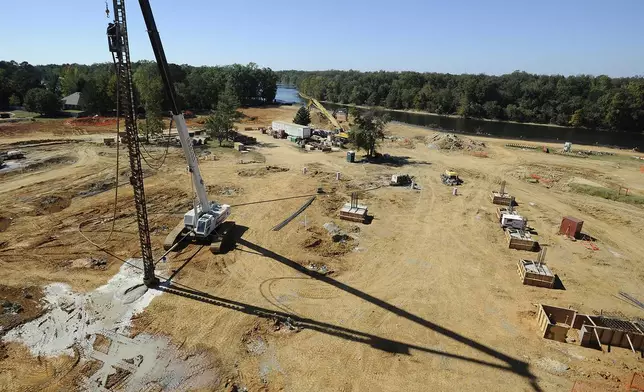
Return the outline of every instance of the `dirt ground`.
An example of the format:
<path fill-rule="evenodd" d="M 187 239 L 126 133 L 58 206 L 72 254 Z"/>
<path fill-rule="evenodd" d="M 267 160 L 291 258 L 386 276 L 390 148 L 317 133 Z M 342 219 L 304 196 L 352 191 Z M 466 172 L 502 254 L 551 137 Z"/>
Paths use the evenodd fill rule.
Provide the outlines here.
<path fill-rule="evenodd" d="M 345 152 L 306 152 L 285 140 L 275 140 L 256 131 L 243 132 L 256 137 L 261 144 L 249 155 L 212 145 L 196 152 L 212 199 L 229 204 L 240 235 L 235 249 L 224 255 L 212 255 L 207 249 L 192 244 L 156 267 L 161 275 L 172 277 L 167 291 L 155 297 L 144 311 L 133 318 L 132 336 L 162 336 L 188 360 L 195 352 L 208 358 L 217 377 L 201 390 L 296 391 L 453 391 L 566 391 L 578 380 L 612 389 L 644 367 L 640 353 L 613 347 L 609 353 L 539 338 L 536 322 L 536 303 L 573 308 L 583 313 L 603 312 L 628 317 L 644 317 L 643 311 L 615 297 L 622 290 L 644 301 L 644 232 L 644 208 L 572 192 L 567 183 L 584 181 L 605 186 L 624 185 L 635 194 L 644 194 L 644 175 L 631 153 L 616 151 L 616 155 L 580 159 L 506 147 L 507 140 L 473 137 L 484 152 L 428 147 L 436 131 L 392 123 L 379 150 L 395 158 L 383 163 L 346 163 Z M 140 254 L 126 151 L 122 149 L 118 182 L 115 178 L 116 148 L 101 145 L 114 127 L 69 125 L 59 120 L 0 125 L 0 150 L 20 148 L 28 155 L 24 168 L 0 174 L 0 266 L 3 272 L 0 300 L 20 304 L 25 312 L 3 318 L 1 334 L 43 313 L 40 288 L 52 283 L 66 283 L 76 292 L 89 292 L 107 283 L 126 260 Z M 53 357 L 35 356 L 19 342 L 0 344 L 0 390 L 56 390 L 83 389 L 83 380 L 101 367 L 77 354 Z M 546 261 L 566 289 L 553 290 L 521 285 L 516 269 L 518 258 L 535 258 L 537 254 L 508 249 L 488 195 L 503 179 L 547 251 Z M 191 205 L 191 184 L 180 149 L 170 148 L 165 164 L 158 170 L 146 167 L 145 189 L 155 258 L 163 255 L 162 241 Z M 367 205 L 374 221 L 367 225 L 339 221 L 337 213 L 353 192 L 359 192 L 360 203 Z M 597 239 L 595 251 L 582 241 L 570 241 L 556 234 L 562 217 L 568 215 L 584 220 L 583 232 Z M 266 126 L 273 120 L 291 120 L 297 107 L 245 110 L 251 119 L 239 127 Z M 421 190 L 387 187 L 391 174 L 410 173 Z M 457 170 L 464 181 L 456 197 L 438 176 L 447 169 Z M 271 230 L 315 194 L 318 186 L 324 190 L 302 214 L 279 231 Z M 335 243 L 322 225 L 335 222 L 347 236 Z M 114 231 L 108 239 L 112 226 L 114 187 L 120 184 Z M 108 386 L 121 385 L 129 374 L 115 372 Z M 160 159 L 165 149 L 152 146 L 148 160 Z M 94 242 L 104 244 L 102 250 L 86 242 L 78 228 Z M 148 390 L 178 390 L 159 382 Z"/>

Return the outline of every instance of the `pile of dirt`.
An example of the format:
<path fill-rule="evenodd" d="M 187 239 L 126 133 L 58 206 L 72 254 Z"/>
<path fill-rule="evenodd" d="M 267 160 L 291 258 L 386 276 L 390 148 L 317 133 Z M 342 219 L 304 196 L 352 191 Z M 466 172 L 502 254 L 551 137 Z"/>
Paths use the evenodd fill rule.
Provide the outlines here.
<path fill-rule="evenodd" d="M 104 258 L 99 258 L 89 257 L 87 258 L 82 258 L 78 259 L 70 260 L 65 264 L 66 267 L 74 269 L 84 269 L 107 270 L 107 260 Z"/>
<path fill-rule="evenodd" d="M 70 206 L 72 200 L 63 196 L 54 195 L 50 195 L 42 198 L 37 203 L 39 210 L 36 214 L 42 214 L 42 212 L 49 213 L 55 213 L 63 210 Z"/>
<path fill-rule="evenodd" d="M 73 126 L 116 126 L 116 118 L 112 118 L 97 116 L 93 117 L 82 117 L 71 119 L 65 122 L 66 125 Z"/>
<path fill-rule="evenodd" d="M 331 234 L 324 229 L 322 229 L 315 227 L 310 227 L 306 229 L 306 234 L 300 244 L 304 248 L 318 255 L 326 257 L 331 257 L 340 256 L 352 251 L 355 246 L 355 242 L 352 237 L 350 237 L 343 233 L 343 235 L 337 235 Z"/>
<path fill-rule="evenodd" d="M 207 185 L 207 192 L 210 194 L 214 194 L 222 196 L 235 196 L 239 195 L 243 193 L 243 188 L 237 185 L 231 184 L 225 184 L 221 185 Z"/>
<path fill-rule="evenodd" d="M 24 288 L 5 286 L 0 284 L 0 336 L 17 326 L 40 316 L 43 311 L 41 300 L 43 296 L 41 289 L 37 287 L 24 287 Z"/>
<path fill-rule="evenodd" d="M 479 151 L 485 150 L 486 146 L 484 142 L 480 142 L 469 138 L 457 136 L 456 134 L 448 133 L 440 133 L 428 139 L 428 146 L 431 148 L 435 148 L 443 150 L 456 150 Z"/>
<path fill-rule="evenodd" d="M 289 170 L 289 168 L 269 165 L 261 168 L 240 170 L 238 173 L 239 176 L 246 177 L 260 177 L 264 176 L 269 173 L 274 173 L 285 172 Z"/>

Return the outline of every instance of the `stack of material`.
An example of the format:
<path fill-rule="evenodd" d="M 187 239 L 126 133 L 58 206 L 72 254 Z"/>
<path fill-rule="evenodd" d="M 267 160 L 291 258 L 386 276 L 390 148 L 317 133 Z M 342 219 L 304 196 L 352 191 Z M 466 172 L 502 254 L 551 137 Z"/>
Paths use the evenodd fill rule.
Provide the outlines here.
<path fill-rule="evenodd" d="M 539 242 L 532 238 L 531 234 L 525 231 L 516 229 L 509 228 L 505 230 L 505 232 L 507 241 L 510 249 L 526 250 L 531 251 L 537 251 L 539 248 Z"/>
<path fill-rule="evenodd" d="M 356 222 L 365 223 L 367 219 L 368 210 L 367 206 L 361 205 L 358 204 L 358 200 L 357 193 L 352 193 L 351 203 L 346 203 L 341 209 L 339 215 L 340 219 Z"/>
<path fill-rule="evenodd" d="M 523 284 L 526 285 L 530 285 L 539 287 L 554 288 L 555 280 L 555 276 L 549 268 L 544 264 L 537 261 L 529 260 L 519 260 L 517 266 L 517 270 Z"/>
<path fill-rule="evenodd" d="M 457 150 L 480 151 L 486 147 L 485 143 L 476 141 L 472 139 L 460 137 L 454 134 L 448 133 L 445 134 L 441 133 L 436 135 L 429 140 L 429 147 L 445 150 Z"/>

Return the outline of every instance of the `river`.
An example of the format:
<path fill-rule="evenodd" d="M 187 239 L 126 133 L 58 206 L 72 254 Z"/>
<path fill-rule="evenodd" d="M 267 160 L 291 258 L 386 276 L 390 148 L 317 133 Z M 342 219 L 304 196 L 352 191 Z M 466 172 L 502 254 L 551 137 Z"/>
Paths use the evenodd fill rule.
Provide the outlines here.
<path fill-rule="evenodd" d="M 385 110 L 389 115 L 392 121 L 446 131 L 458 133 L 513 139 L 521 139 L 533 141 L 556 142 L 563 142 L 568 141 L 574 144 L 607 146 L 631 149 L 636 148 L 640 151 L 644 151 L 644 133 L 600 131 L 581 128 L 563 127 L 515 123 L 451 117 L 420 113 L 409 113 L 397 111 Z M 295 88 L 279 85 L 277 92 L 276 99 L 282 102 L 298 104 L 303 102 Z M 337 109 L 347 106 L 339 104 L 323 103 L 327 109 Z"/>

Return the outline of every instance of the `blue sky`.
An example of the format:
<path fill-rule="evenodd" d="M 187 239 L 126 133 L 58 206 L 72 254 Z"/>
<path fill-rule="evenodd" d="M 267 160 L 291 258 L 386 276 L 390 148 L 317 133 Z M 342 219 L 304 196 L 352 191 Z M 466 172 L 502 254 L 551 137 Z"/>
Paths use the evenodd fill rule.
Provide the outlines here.
<path fill-rule="evenodd" d="M 644 0 L 441 0 L 402 0 L 392 1 L 370 0 L 319 1 L 265 0 L 150 0 L 169 62 L 197 65 L 217 65 L 254 62 L 275 69 L 305 69 L 411 70 L 433 72 L 501 74 L 519 70 L 549 74 L 607 74 L 613 76 L 644 75 Z M 105 0 L 22 0 L 2 2 L 2 22 L 0 26 L 0 59 L 22 61 L 38 64 L 53 63 L 89 63 L 110 61 L 105 35 Z M 133 60 L 153 58 L 137 0 L 126 0 L 131 53 Z"/>

